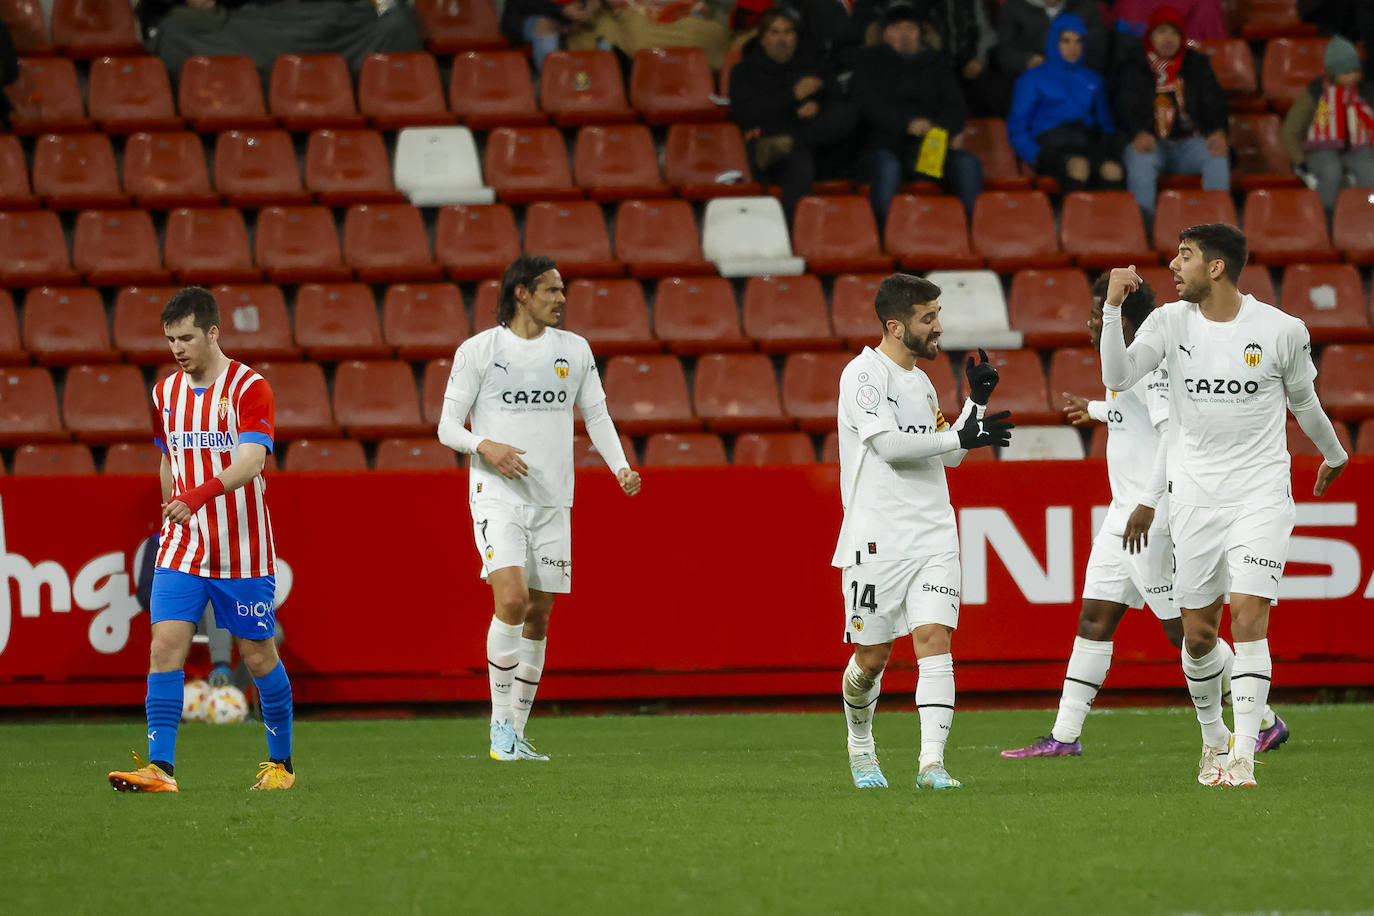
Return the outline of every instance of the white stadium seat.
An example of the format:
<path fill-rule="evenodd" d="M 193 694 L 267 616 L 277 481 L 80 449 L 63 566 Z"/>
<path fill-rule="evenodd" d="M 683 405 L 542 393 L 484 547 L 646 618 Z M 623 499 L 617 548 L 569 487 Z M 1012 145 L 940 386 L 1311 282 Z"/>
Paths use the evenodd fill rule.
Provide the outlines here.
<path fill-rule="evenodd" d="M 416 206 L 442 206 L 452 204 L 489 204 L 495 200 L 495 191 L 483 184 L 481 166 L 472 132 L 467 127 L 441 127 L 437 128 L 408 128 L 400 132 L 397 144 L 394 171 L 394 185 Z"/>
<path fill-rule="evenodd" d="M 798 276 L 805 272 L 805 261 L 793 254 L 786 221 L 779 200 L 767 196 L 718 198 L 708 203 L 703 221 L 703 250 L 705 258 L 715 263 L 724 277 L 765 275 Z"/>
<path fill-rule="evenodd" d="M 1064 426 L 1017 426 L 1012 432 L 1010 445 L 1000 451 L 1000 459 L 1006 461 L 1070 459 L 1075 460 L 1085 458 L 1081 436 L 1076 428 Z"/>
<path fill-rule="evenodd" d="M 1019 349 L 1023 343 L 1023 334 L 1010 329 L 1007 306 L 1000 279 L 991 269 L 965 271 L 932 271 L 926 276 L 942 290 L 940 319 L 943 329 L 940 345 L 947 351 L 967 350 L 982 347 L 989 349 Z"/>

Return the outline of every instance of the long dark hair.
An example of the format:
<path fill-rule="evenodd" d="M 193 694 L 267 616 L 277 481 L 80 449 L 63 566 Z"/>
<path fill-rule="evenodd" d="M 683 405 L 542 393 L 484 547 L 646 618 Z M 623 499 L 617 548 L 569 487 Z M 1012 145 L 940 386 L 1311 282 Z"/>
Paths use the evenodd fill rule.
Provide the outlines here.
<path fill-rule="evenodd" d="M 503 273 L 496 313 L 497 322 L 500 326 L 508 327 L 515 316 L 517 304 L 515 291 L 517 287 L 523 286 L 533 293 L 536 278 L 548 271 L 556 268 L 556 263 L 552 258 L 542 255 L 523 255 L 511 263 Z"/>

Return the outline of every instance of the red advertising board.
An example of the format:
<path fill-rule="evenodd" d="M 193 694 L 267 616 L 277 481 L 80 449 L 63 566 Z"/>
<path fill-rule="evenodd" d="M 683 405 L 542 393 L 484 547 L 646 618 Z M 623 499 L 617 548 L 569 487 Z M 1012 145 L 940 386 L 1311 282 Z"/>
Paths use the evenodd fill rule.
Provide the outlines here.
<path fill-rule="evenodd" d="M 836 466 L 645 470 L 643 494 L 626 499 L 606 471 L 579 471 L 574 530 L 573 592 L 555 605 L 542 698 L 817 694 L 834 692 L 847 651 L 841 640 L 845 612 L 838 572 L 828 565 L 840 519 Z M 283 650 L 299 701 L 305 703 L 481 699 L 487 694 L 483 645 L 491 606 L 472 540 L 464 473 L 371 473 L 359 475 L 273 473 L 268 489 L 286 596 L 278 612 L 288 637 Z M 154 478 L 0 478 L 0 562 L 7 588 L 0 593 L 0 706 L 137 704 L 143 699 L 149 620 L 133 596 L 134 555 L 157 521 L 158 493 Z M 964 596 L 955 652 L 960 690 L 1057 690 L 1073 636 L 1095 512 L 1107 501 L 1105 465 L 1086 462 L 971 463 L 948 474 L 961 532 Z M 1302 497 L 1281 599 L 1271 618 L 1277 685 L 1374 684 L 1374 529 L 1365 522 L 1374 517 L 1374 459 L 1358 457 L 1325 500 Z M 1173 687 L 1180 681 L 1177 658 L 1148 611 L 1129 613 L 1118 635 L 1111 684 L 1120 687 Z M 916 679 L 909 647 L 900 647 L 888 690 L 908 688 Z M 1316 459 L 1306 459 L 1294 472 L 1294 492 L 1310 495 Z"/>

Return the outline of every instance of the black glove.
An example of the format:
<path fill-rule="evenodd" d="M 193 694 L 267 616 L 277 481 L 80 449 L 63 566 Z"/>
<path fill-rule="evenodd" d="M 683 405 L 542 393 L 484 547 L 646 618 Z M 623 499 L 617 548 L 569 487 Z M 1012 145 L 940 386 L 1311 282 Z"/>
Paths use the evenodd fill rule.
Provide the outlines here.
<path fill-rule="evenodd" d="M 971 411 L 963 425 L 957 431 L 960 447 L 966 450 L 996 445 L 1002 447 L 1008 446 L 1011 438 L 1010 430 L 1016 425 L 1009 419 L 1011 411 L 1003 411 L 993 414 L 987 414 L 980 421 L 976 411 Z"/>
<path fill-rule="evenodd" d="M 965 369 L 966 378 L 969 384 L 969 396 L 977 405 L 986 406 L 992 393 L 999 382 L 999 375 L 997 370 L 989 361 L 986 352 L 980 348 L 978 352 L 982 362 L 975 363 L 973 355 L 969 355 L 966 362 Z"/>

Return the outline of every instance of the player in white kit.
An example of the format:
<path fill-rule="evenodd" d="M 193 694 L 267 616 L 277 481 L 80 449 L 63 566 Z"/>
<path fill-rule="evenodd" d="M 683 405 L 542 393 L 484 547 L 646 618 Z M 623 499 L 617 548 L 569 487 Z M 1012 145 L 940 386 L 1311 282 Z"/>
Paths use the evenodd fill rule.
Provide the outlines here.
<path fill-rule="evenodd" d="M 1254 755 L 1269 691 L 1272 663 L 1267 638 L 1269 607 L 1277 599 L 1295 515 L 1286 434 L 1286 406 L 1324 456 L 1313 491 L 1320 498 L 1349 461 L 1317 397 L 1309 334 L 1302 321 L 1237 290 L 1236 282 L 1247 257 L 1247 243 L 1239 228 L 1209 223 L 1182 231 L 1177 255 L 1171 263 L 1180 300 L 1155 309 L 1127 347 L 1122 333 L 1121 302 L 1142 282 L 1132 267 L 1112 270 L 1105 304 L 1101 345 L 1104 384 L 1112 390 L 1125 391 L 1162 364 L 1170 377 L 1167 483 L 1175 562 L 1175 599 L 1181 610 L 1184 633 L 1183 669 L 1204 736 L 1198 778 L 1204 785 L 1254 786 Z M 1223 603 L 1229 591 L 1235 655 L 1232 672 L 1234 735 L 1228 730 L 1221 716 L 1224 652 L 1217 637 Z"/>
<path fill-rule="evenodd" d="M 939 287 L 920 277 L 896 273 L 883 281 L 875 295 L 875 309 L 884 332 L 878 349 L 866 348 L 842 372 L 838 408 L 838 430 L 844 519 L 831 565 L 841 568 L 846 621 L 845 641 L 856 646 L 842 678 L 851 773 L 859 788 L 887 787 L 874 746 L 872 723 L 884 671 L 895 639 L 912 634 L 919 671 L 916 700 L 922 732 L 918 787 L 942 789 L 961 786 L 945 769 L 943 756 L 956 700 L 950 638 L 958 622 L 961 582 L 957 530 L 943 468 L 960 464 L 966 449 L 1008 444 L 1012 426 L 1007 413 L 985 414 L 987 402 L 999 379 L 984 353 L 979 364 L 970 355 L 966 368 L 971 396 L 952 428 L 941 415 L 931 380 L 915 365 L 918 358 L 933 360 L 939 356 Z"/>
<path fill-rule="evenodd" d="M 548 623 L 555 596 L 571 589 L 570 511 L 574 490 L 573 406 L 579 407 L 589 436 L 628 496 L 640 492 L 640 475 L 629 466 L 606 406 L 606 398 L 589 343 L 579 335 L 557 328 L 566 302 L 563 281 L 552 258 L 526 255 L 513 262 L 503 274 L 497 314 L 498 325 L 461 343 L 455 354 L 438 431 L 440 442 L 470 456 L 469 499 L 482 576 L 493 590 L 494 614 L 487 633 L 487 655 L 492 704 L 490 756 L 499 760 L 547 760 L 523 736 L 544 664 Z"/>

